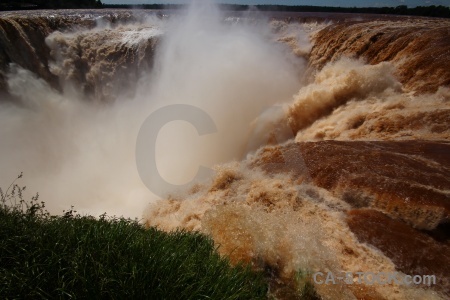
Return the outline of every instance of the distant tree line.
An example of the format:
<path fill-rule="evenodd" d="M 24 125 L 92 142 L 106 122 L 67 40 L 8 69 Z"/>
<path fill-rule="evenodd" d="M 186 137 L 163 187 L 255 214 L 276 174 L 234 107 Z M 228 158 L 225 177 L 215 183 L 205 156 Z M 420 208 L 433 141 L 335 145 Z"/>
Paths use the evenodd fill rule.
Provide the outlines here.
<path fill-rule="evenodd" d="M 34 9 L 65 9 L 88 8 L 102 8 L 103 3 L 99 0 L 13 0 L 15 1 L 7 0 L 1 0 L 0 5 L 0 10 L 11 10 Z"/>
<path fill-rule="evenodd" d="M 450 7 L 442 6 L 420 6 L 409 9 L 406 5 L 402 5 L 395 7 L 369 7 L 365 8 L 349 7 L 331 7 L 309 6 L 295 6 L 273 5 L 260 5 L 252 6 L 244 5 L 222 4 L 221 8 L 225 10 L 238 11 L 245 11 L 252 7 L 257 7 L 255 8 L 261 11 L 303 12 L 324 12 L 347 13 L 387 14 L 435 17 L 450 18 Z M 166 4 L 148 4 L 136 5 L 122 4 L 118 5 L 108 4 L 102 4 L 101 0 L 17 0 L 13 1 L 9 0 L 4 1 L 2 0 L 0 4 L 0 10 L 34 9 L 59 8 L 136 8 L 157 10 L 162 9 L 178 9 L 184 7 L 184 5 Z"/>
<path fill-rule="evenodd" d="M 325 12 L 348 13 L 384 14 L 403 15 L 422 16 L 433 17 L 450 18 L 450 7 L 442 6 L 420 6 L 412 8 L 408 8 L 406 5 L 402 5 L 395 7 L 367 7 L 363 8 L 351 7 L 330 7 L 308 6 L 292 6 L 270 5 L 256 5 L 257 9 L 263 11 L 274 11 L 297 12 Z"/>
<path fill-rule="evenodd" d="M 187 5 L 179 4 L 103 4 L 102 8 L 131 9 L 150 9 L 154 10 L 171 9 L 181 9 L 185 7 L 187 7 Z"/>
<path fill-rule="evenodd" d="M 295 6 L 273 5 L 259 5 L 253 6 L 245 5 L 224 4 L 220 5 L 223 10 L 238 11 L 245 11 L 255 6 L 257 10 L 264 11 L 300 12 L 325 12 L 348 13 L 386 14 L 399 15 L 424 16 L 433 17 L 450 18 L 450 8 L 445 6 L 420 6 L 413 8 L 409 8 L 405 5 L 401 5 L 396 7 L 369 7 L 365 8 L 349 7 L 332 7 L 310 6 Z M 119 5 L 103 4 L 103 8 L 130 8 L 155 9 L 178 9 L 183 7 L 185 5 L 170 5 L 154 4 L 132 5 Z"/>

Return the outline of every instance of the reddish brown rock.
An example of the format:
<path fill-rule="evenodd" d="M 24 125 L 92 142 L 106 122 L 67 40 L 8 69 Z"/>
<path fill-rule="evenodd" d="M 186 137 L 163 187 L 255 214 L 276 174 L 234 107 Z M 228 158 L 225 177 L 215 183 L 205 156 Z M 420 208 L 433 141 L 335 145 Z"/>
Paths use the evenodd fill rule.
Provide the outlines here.
<path fill-rule="evenodd" d="M 357 209 L 349 212 L 347 220 L 348 225 L 360 241 L 368 243 L 378 248 L 395 263 L 397 269 L 406 274 L 413 275 L 436 275 L 436 288 L 444 292 L 450 292 L 450 255 L 450 247 L 433 239 L 428 235 L 412 228 L 403 222 L 398 220 L 394 220 L 381 212 L 369 209 Z"/>
<path fill-rule="evenodd" d="M 333 24 L 320 31 L 315 38 L 315 43 L 310 56 L 312 66 L 319 68 L 323 67 L 327 62 L 334 61 L 343 56 L 362 58 L 371 64 L 377 64 L 384 61 L 390 61 L 397 65 L 397 76 L 407 89 L 422 93 L 429 92 L 434 92 L 441 86 L 450 86 L 449 54 L 450 46 L 450 40 L 449 21 L 436 19 L 418 19 L 390 21 L 351 21 Z"/>
<path fill-rule="evenodd" d="M 448 192 L 450 188 L 450 143 L 444 142 L 416 141 L 374 141 L 370 142 L 360 141 L 323 141 L 319 142 L 291 143 L 281 146 L 267 147 L 260 151 L 253 163 L 254 166 L 259 166 L 269 172 L 289 172 L 301 179 L 311 180 L 319 186 L 332 191 L 337 195 L 356 208 L 371 207 L 379 209 L 396 218 L 403 220 L 417 228 L 431 230 L 436 228 L 439 224 L 448 222 L 450 218 L 450 196 Z"/>

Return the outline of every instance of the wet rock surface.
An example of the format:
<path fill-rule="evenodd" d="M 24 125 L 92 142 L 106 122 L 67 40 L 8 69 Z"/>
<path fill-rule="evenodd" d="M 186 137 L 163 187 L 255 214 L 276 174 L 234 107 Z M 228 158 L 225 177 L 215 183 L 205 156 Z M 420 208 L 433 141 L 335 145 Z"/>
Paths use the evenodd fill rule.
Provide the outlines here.
<path fill-rule="evenodd" d="M 373 245 L 379 249 L 396 264 L 397 269 L 407 274 L 422 275 L 436 275 L 436 287 L 444 292 L 450 291 L 450 270 L 448 267 L 450 264 L 450 258 L 448 255 L 450 248 L 447 230 L 447 236 L 445 240 L 441 242 L 434 239 L 427 234 L 411 227 L 401 221 L 393 219 L 382 212 L 370 209 L 358 209 L 349 212 L 347 222 L 349 226 L 360 241 Z"/>
<path fill-rule="evenodd" d="M 323 67 L 327 62 L 336 60 L 343 56 L 361 58 L 371 64 L 377 64 L 384 61 L 393 62 L 397 68 L 397 76 L 408 90 L 423 93 L 435 92 L 441 86 L 450 86 L 450 72 L 448 67 L 450 56 L 450 40 L 449 21 L 442 19 L 433 20 L 416 18 L 391 21 L 382 20 L 370 21 L 353 21 L 333 24 L 318 32 L 315 38 L 315 44 L 311 52 L 311 64 L 319 68 Z"/>
<path fill-rule="evenodd" d="M 253 165 L 261 167 L 269 172 L 281 172 L 290 173 L 297 177 L 312 181 L 319 186 L 331 191 L 356 208 L 368 207 L 377 208 L 396 218 L 404 221 L 416 228 L 432 230 L 442 223 L 448 222 L 450 215 L 450 196 L 448 192 L 450 188 L 450 143 L 444 142 L 418 141 L 374 141 L 370 142 L 354 141 L 323 141 L 304 143 L 290 143 L 284 146 L 269 147 L 261 151 Z M 295 161 L 289 159 L 293 157 L 297 157 Z"/>

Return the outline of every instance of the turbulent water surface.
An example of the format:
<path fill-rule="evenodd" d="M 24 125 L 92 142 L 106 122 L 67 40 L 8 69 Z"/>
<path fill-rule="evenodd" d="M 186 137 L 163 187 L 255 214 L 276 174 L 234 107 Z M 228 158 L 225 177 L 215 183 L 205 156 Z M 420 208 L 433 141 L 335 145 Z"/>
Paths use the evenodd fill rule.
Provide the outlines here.
<path fill-rule="evenodd" d="M 202 231 L 212 236 L 220 252 L 235 262 L 244 261 L 266 271 L 271 283 L 270 294 L 281 299 L 295 298 L 298 271 L 332 273 L 353 272 L 355 285 L 338 279 L 336 284 L 314 284 L 322 299 L 445 299 L 450 297 L 450 241 L 450 21 L 438 19 L 341 14 L 226 13 L 210 5 L 196 5 L 184 11 L 129 11 L 121 10 L 8 12 L 0 15 L 0 185 L 5 188 L 22 170 L 29 194 L 37 192 L 53 214 L 73 206 L 81 213 L 118 215 L 141 218 L 143 223 L 169 231 L 179 228 Z M 204 136 L 182 113 L 160 128 L 155 145 L 156 167 L 161 177 L 170 184 L 150 192 L 137 168 L 148 161 L 135 158 L 141 127 L 150 115 L 169 105 L 180 110 L 180 104 L 198 108 L 211 118 L 217 130 Z M 398 272 L 398 279 L 408 275 L 436 275 L 436 285 L 358 284 L 356 272 Z M 184 186 L 196 175 L 199 165 L 213 168 L 210 176 Z"/>

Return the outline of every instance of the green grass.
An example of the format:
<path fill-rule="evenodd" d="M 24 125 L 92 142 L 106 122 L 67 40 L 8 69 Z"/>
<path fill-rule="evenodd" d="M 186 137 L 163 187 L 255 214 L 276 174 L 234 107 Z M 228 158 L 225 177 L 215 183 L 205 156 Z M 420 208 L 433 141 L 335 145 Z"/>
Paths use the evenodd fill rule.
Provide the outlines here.
<path fill-rule="evenodd" d="M 146 229 L 137 222 L 127 219 L 102 216 L 98 219 L 92 217 L 76 215 L 73 209 L 58 217 L 51 216 L 45 211 L 43 202 L 39 203 L 37 194 L 29 203 L 22 200 L 22 189 L 14 183 L 5 192 L 1 191 L 0 220 L 0 299 L 27 298 L 53 298 L 162 299 L 266 299 L 267 287 L 261 274 L 253 272 L 246 266 L 231 267 L 228 261 L 218 255 L 211 239 L 198 233 L 190 233 L 182 231 L 166 233 L 153 228 Z M 21 199 L 16 204 L 15 199 Z"/>

